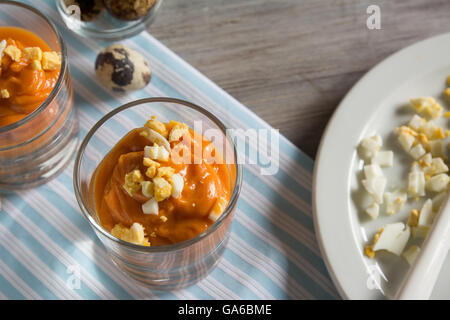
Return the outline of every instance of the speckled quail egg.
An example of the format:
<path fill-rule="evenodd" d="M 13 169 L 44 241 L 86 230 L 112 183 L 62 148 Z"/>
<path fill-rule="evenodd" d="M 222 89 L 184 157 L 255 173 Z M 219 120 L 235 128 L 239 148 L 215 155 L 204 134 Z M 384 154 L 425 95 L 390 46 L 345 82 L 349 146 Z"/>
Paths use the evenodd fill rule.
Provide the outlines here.
<path fill-rule="evenodd" d="M 134 50 L 119 44 L 115 44 L 106 48 L 99 53 L 96 60 L 95 65 L 96 74 L 101 83 L 108 88 L 117 92 L 124 92 L 136 90 L 144 88 L 150 81 L 151 77 L 151 70 L 146 60 L 141 54 Z"/>
<path fill-rule="evenodd" d="M 155 4 L 157 0 L 104 0 L 104 3 L 109 12 L 115 17 L 119 19 L 128 21 L 135 20 L 139 19 L 146 15 Z"/>
<path fill-rule="evenodd" d="M 78 6 L 80 11 L 80 15 L 81 20 L 87 22 L 91 21 L 95 19 L 102 13 L 104 9 L 103 0 L 65 0 L 64 3 L 66 7 L 66 11 L 70 14 L 74 13 L 71 6 Z"/>

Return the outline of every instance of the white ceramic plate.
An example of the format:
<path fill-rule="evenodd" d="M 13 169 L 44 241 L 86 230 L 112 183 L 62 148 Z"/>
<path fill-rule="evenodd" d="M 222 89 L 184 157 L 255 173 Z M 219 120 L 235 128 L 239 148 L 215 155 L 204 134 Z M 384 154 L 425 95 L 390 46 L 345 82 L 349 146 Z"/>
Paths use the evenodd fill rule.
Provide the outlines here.
<path fill-rule="evenodd" d="M 361 139 L 378 133 L 383 137 L 384 143 L 383 149 L 395 151 L 394 166 L 385 171 L 391 185 L 396 184 L 400 187 L 406 184 L 406 174 L 411 161 L 398 147 L 392 133 L 394 128 L 409 121 L 413 114 L 412 110 L 407 106 L 410 98 L 422 96 L 440 97 L 443 105 L 450 111 L 450 104 L 442 98 L 442 92 L 446 86 L 446 80 L 450 72 L 450 34 L 444 34 L 420 42 L 401 50 L 386 59 L 371 70 L 354 86 L 340 104 L 329 123 L 320 145 L 314 172 L 313 203 L 316 232 L 323 256 L 330 274 L 343 298 L 358 299 L 392 298 L 409 267 L 404 259 L 388 253 L 377 254 L 378 259 L 369 259 L 363 255 L 364 245 L 372 239 L 374 233 L 384 224 L 396 221 L 406 222 L 411 205 L 404 207 L 401 212 L 391 217 L 381 213 L 378 219 L 371 221 L 360 207 L 361 195 L 357 175 L 362 168 L 362 162 L 358 157 L 356 149 Z M 448 256 L 432 295 L 436 299 L 450 299 L 450 257 Z M 420 208 L 420 202 L 413 206 Z"/>

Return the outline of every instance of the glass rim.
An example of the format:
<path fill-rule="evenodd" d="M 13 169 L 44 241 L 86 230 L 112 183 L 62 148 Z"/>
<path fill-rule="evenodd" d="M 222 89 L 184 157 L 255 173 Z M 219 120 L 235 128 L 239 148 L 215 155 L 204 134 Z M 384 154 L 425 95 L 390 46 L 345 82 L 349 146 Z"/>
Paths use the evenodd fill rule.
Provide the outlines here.
<path fill-rule="evenodd" d="M 138 19 L 127 21 L 130 22 L 136 22 L 132 24 L 120 29 L 112 29 L 100 30 L 93 27 L 87 26 L 82 27 L 83 31 L 87 33 L 88 35 L 96 38 L 96 39 L 108 41 L 110 40 L 127 38 L 135 35 L 143 31 L 148 25 L 152 23 L 160 9 L 164 0 L 158 0 L 155 4 L 146 14 L 146 15 Z M 71 17 L 67 14 L 65 6 L 64 0 L 57 0 L 56 3 L 59 13 L 65 17 Z M 119 37 L 116 33 L 120 33 Z"/>
<path fill-rule="evenodd" d="M 225 133 L 228 128 L 219 119 L 210 112 L 202 107 L 187 101 L 179 99 L 166 97 L 154 97 L 150 98 L 145 98 L 132 101 L 112 110 L 105 115 L 92 127 L 84 138 L 80 146 L 75 159 L 73 173 L 74 178 L 73 182 L 75 194 L 78 203 L 84 216 L 90 224 L 96 230 L 111 240 L 119 244 L 139 251 L 151 253 L 154 252 L 170 252 L 180 250 L 190 246 L 202 240 L 211 234 L 221 226 L 225 220 L 232 212 L 237 202 L 241 189 L 243 172 L 242 165 L 239 163 L 236 143 L 225 134 L 233 149 L 236 169 L 236 175 L 234 189 L 231 197 L 226 208 L 219 218 L 209 227 L 203 232 L 192 238 L 182 242 L 174 244 L 158 246 L 143 246 L 122 240 L 114 236 L 103 228 L 93 217 L 90 211 L 85 204 L 82 195 L 78 182 L 79 179 L 82 159 L 84 155 L 86 147 L 97 130 L 108 120 L 117 114 L 125 110 L 141 104 L 159 102 L 172 103 L 179 104 L 192 109 L 206 116 L 211 120 Z"/>
<path fill-rule="evenodd" d="M 37 108 L 20 120 L 6 126 L 0 127 L 0 133 L 4 133 L 18 128 L 33 119 L 49 106 L 56 96 L 61 89 L 67 70 L 67 51 L 65 43 L 63 38 L 61 34 L 56 27 L 55 24 L 36 8 L 30 5 L 23 3 L 15 1 L 9 0 L 0 0 L 0 5 L 9 5 L 13 6 L 20 7 L 29 11 L 35 14 L 44 20 L 50 27 L 56 36 L 60 47 L 62 60 L 61 65 L 60 73 L 58 77 L 57 81 L 54 87 L 48 96 Z"/>

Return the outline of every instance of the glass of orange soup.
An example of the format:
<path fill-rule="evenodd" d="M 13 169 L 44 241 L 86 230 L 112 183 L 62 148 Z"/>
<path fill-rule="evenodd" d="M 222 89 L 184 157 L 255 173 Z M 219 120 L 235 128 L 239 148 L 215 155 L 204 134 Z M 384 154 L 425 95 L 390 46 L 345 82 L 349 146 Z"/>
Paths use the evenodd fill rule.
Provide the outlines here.
<path fill-rule="evenodd" d="M 0 143 L 0 191 L 16 190 L 35 186 L 47 181 L 60 171 L 71 158 L 76 149 L 78 141 L 77 135 L 78 127 L 76 114 L 72 104 L 72 89 L 68 66 L 66 48 L 63 39 L 51 21 L 33 7 L 13 1 L 1 1 L 0 6 Z"/>
<path fill-rule="evenodd" d="M 185 101 L 169 98 L 148 98 L 129 103 L 114 110 L 102 118 L 89 132 L 82 143 L 76 157 L 74 169 L 74 188 L 77 199 L 83 213 L 106 248 L 115 264 L 126 274 L 146 286 L 157 289 L 178 289 L 193 284 L 207 275 L 218 262 L 224 251 L 228 238 L 230 225 L 241 186 L 242 168 L 237 159 L 236 147 L 224 124 L 216 117 L 201 107 Z"/>

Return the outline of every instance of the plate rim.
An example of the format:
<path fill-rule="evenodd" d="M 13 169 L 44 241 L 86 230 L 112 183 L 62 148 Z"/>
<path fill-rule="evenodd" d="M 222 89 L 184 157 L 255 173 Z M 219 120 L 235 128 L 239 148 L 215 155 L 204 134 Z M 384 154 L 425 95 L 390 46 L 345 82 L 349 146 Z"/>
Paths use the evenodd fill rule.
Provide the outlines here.
<path fill-rule="evenodd" d="M 441 41 L 444 39 L 450 40 L 450 32 L 432 36 L 415 42 L 392 53 L 377 63 L 364 74 L 350 89 L 344 96 L 334 111 L 327 124 L 319 144 L 313 172 L 312 197 L 313 220 L 315 234 L 322 257 L 329 274 L 339 293 L 343 299 L 367 299 L 370 297 L 360 297 L 355 295 L 355 290 L 349 290 L 350 282 L 343 277 L 342 268 L 337 266 L 332 260 L 332 255 L 330 242 L 325 239 L 325 233 L 329 230 L 320 222 L 326 214 L 321 211 L 322 205 L 319 200 L 320 196 L 320 190 L 318 190 L 318 185 L 323 178 L 321 175 L 326 152 L 325 147 L 329 144 L 338 125 L 337 119 L 344 110 L 346 110 L 351 106 L 353 97 L 360 91 L 363 86 L 376 80 L 379 71 L 383 69 L 388 65 L 396 60 L 403 58 L 404 55 L 414 55 L 415 50 L 420 49 L 425 46 L 430 42 Z M 350 216 L 348 211 L 346 216 Z M 351 227 L 350 223 L 347 227 Z"/>

